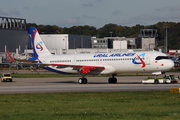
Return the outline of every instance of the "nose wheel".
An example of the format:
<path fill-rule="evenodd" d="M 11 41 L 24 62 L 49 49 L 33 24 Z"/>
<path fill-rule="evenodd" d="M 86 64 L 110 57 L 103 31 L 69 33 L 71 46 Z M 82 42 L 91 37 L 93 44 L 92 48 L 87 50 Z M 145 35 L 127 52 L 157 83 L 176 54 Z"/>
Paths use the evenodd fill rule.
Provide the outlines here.
<path fill-rule="evenodd" d="M 78 81 L 79 84 L 87 84 L 87 78 L 79 78 Z"/>
<path fill-rule="evenodd" d="M 155 84 L 159 84 L 159 80 L 158 80 L 156 75 L 154 75 L 155 79 L 154 77 L 154 82 Z"/>

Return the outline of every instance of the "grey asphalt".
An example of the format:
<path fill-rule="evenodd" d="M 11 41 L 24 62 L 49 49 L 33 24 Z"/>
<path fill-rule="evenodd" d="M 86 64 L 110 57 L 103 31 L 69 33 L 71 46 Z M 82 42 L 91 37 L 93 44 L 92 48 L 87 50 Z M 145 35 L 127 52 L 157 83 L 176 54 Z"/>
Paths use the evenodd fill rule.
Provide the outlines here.
<path fill-rule="evenodd" d="M 63 92 L 99 92 L 118 91 L 138 91 L 157 90 L 170 90 L 170 88 L 180 88 L 180 83 L 174 84 L 141 84 L 141 80 L 148 77 L 146 76 L 134 76 L 132 77 L 117 77 L 118 82 L 116 83 L 118 84 L 110 84 L 106 81 L 108 81 L 108 77 L 87 77 L 88 81 L 88 84 L 78 84 L 78 81 L 77 83 L 79 77 L 69 77 L 49 78 L 14 78 L 12 83 L 10 82 L 1 82 L 0 85 L 0 94 L 5 94 L 24 93 L 44 93 Z"/>

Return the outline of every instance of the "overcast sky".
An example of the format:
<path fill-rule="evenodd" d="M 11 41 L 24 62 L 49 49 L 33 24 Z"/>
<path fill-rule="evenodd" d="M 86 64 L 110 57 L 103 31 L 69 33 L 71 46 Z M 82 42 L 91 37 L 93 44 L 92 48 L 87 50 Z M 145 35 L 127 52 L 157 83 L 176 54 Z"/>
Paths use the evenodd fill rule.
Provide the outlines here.
<path fill-rule="evenodd" d="M 106 24 L 112 23 L 124 26 L 135 26 L 136 24 L 145 25 L 152 25 L 162 21 L 175 22 L 180 22 L 180 0 L 0 0 L 0 17 L 8 17 L 23 18 L 27 20 L 27 23 L 33 23 L 47 25 L 56 25 L 62 27 L 69 27 L 81 25 L 89 25 L 98 28 L 102 27 Z"/>

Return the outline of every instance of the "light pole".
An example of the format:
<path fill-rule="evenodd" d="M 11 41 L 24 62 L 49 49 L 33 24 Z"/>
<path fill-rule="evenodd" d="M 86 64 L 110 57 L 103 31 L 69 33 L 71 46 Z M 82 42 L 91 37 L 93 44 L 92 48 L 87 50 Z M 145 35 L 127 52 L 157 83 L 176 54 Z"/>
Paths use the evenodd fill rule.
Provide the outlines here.
<path fill-rule="evenodd" d="M 110 33 L 110 37 L 112 37 L 112 33 L 114 32 L 108 32 Z"/>
<path fill-rule="evenodd" d="M 74 50 L 75 48 L 75 36 L 74 38 Z"/>
<path fill-rule="evenodd" d="M 121 39 L 119 39 L 120 43 L 120 53 L 121 51 Z"/>
<path fill-rule="evenodd" d="M 167 42 L 168 38 L 167 39 L 168 35 L 168 29 L 171 27 L 167 26 L 163 28 L 166 28 L 166 42 L 165 51 L 167 54 L 168 44 L 168 40 Z"/>

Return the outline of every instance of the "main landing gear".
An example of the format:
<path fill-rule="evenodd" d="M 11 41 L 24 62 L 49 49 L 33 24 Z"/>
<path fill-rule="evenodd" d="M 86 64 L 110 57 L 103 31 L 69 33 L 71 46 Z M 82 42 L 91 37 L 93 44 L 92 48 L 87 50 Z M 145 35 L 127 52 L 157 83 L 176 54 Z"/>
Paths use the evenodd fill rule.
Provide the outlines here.
<path fill-rule="evenodd" d="M 79 84 L 86 84 L 87 82 L 87 78 L 79 78 L 78 81 Z"/>
<path fill-rule="evenodd" d="M 111 76 L 108 80 L 109 83 L 117 83 L 117 78 L 113 77 L 116 75 L 114 74 L 112 74 L 112 78 Z"/>
<path fill-rule="evenodd" d="M 79 85 L 80 84 L 87 84 L 88 80 L 87 82 L 87 78 L 83 78 L 87 75 L 85 74 L 83 74 L 81 79 L 80 77 L 78 80 Z"/>
<path fill-rule="evenodd" d="M 78 80 L 79 85 L 80 84 L 87 84 L 88 81 L 87 78 L 83 78 L 86 76 L 84 74 L 81 79 L 80 77 Z M 115 74 L 112 74 L 112 78 L 111 76 L 108 80 L 109 83 L 117 83 L 117 77 L 116 79 Z"/>

